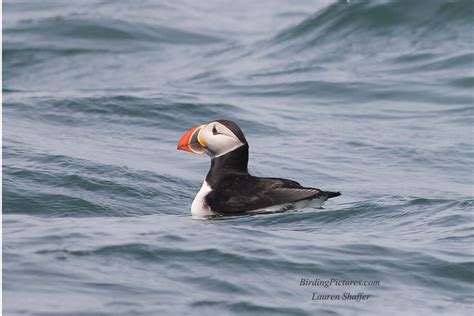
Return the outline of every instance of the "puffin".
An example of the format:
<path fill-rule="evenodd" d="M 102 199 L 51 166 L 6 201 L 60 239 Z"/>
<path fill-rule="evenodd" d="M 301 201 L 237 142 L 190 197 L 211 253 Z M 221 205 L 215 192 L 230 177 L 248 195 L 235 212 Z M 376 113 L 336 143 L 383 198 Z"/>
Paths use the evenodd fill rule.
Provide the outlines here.
<path fill-rule="evenodd" d="M 212 122 L 194 127 L 185 133 L 178 142 L 177 149 L 195 154 L 207 154 L 211 159 L 211 167 L 199 191 L 192 202 L 191 213 L 193 217 L 202 217 L 226 215 L 251 214 L 266 212 L 276 212 L 308 207 L 320 208 L 327 199 L 339 196 L 340 192 L 323 191 L 317 188 L 303 187 L 296 181 L 285 179 L 260 177 L 252 176 L 248 171 L 249 146 L 241 129 L 234 121 L 219 119 Z"/>

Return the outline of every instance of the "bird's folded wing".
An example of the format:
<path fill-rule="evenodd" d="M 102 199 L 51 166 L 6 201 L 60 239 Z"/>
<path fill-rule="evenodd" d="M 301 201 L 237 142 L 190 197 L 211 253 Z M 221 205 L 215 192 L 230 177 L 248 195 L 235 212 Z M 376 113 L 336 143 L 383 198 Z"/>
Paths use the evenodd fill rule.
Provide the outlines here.
<path fill-rule="evenodd" d="M 270 199 L 276 203 L 273 204 L 279 204 L 299 201 L 316 197 L 322 192 L 318 189 L 312 188 L 285 188 L 277 188 L 263 192 L 263 194 L 266 198 Z"/>
<path fill-rule="evenodd" d="M 263 208 L 275 205 L 285 204 L 318 197 L 321 192 L 320 190 L 312 188 L 289 188 L 279 187 L 277 188 L 264 189 L 258 192 L 252 192 L 252 194 L 242 195 L 229 194 L 229 192 L 216 190 L 208 198 L 208 202 L 213 208 L 217 208 L 220 212 L 229 213 L 240 212 L 244 212 Z"/>

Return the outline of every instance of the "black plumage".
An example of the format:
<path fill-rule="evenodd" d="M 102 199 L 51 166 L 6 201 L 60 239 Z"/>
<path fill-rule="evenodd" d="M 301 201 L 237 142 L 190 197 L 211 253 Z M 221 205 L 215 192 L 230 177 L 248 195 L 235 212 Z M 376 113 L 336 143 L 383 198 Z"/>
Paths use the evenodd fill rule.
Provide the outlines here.
<path fill-rule="evenodd" d="M 212 158 L 211 167 L 206 177 L 206 181 L 212 189 L 205 197 L 206 202 L 214 212 L 223 214 L 242 213 L 277 205 L 296 203 L 303 200 L 321 199 L 324 200 L 334 197 L 339 196 L 340 192 L 334 192 L 322 191 L 316 188 L 309 188 L 301 186 L 299 183 L 291 180 L 275 178 L 263 178 L 250 175 L 247 170 L 249 151 L 249 147 L 241 130 L 235 123 L 223 120 L 219 120 L 219 122 L 229 128 L 244 144 L 244 145 L 222 156 Z"/>

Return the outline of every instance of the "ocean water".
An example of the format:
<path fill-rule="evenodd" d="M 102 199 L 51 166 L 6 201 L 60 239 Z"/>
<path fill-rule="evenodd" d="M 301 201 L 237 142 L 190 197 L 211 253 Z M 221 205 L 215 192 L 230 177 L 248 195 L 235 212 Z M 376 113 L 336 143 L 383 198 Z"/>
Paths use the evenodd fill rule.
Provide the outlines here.
<path fill-rule="evenodd" d="M 474 3 L 470 1 L 240 1 L 63 1 L 3 0 L 3 315 L 272 315 L 471 315 L 474 311 L 474 240 L 473 236 L 474 124 Z M 276 214 L 209 219 L 192 219 L 189 208 L 208 170 L 209 158 L 175 150 L 178 140 L 188 128 L 220 118 L 234 120 L 242 127 L 250 146 L 250 172 L 255 175 L 289 178 L 308 186 L 342 192 L 342 196 L 328 201 L 323 209 L 302 209 Z"/>

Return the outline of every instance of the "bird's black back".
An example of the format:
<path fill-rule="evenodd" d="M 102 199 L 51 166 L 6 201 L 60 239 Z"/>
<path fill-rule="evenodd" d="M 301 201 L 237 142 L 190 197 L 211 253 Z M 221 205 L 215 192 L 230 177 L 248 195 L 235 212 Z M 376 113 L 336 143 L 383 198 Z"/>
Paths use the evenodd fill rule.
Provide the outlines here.
<path fill-rule="evenodd" d="M 248 144 L 243 144 L 245 145 L 223 156 L 212 159 L 211 168 L 205 180 L 213 190 L 206 197 L 207 204 L 215 211 L 221 213 L 240 213 L 282 204 L 297 202 L 302 200 L 325 197 L 328 198 L 339 195 L 339 193 L 329 192 L 325 192 L 315 188 L 307 188 L 292 180 L 276 178 L 266 178 L 256 177 L 249 174 L 247 169 L 248 155 Z"/>

